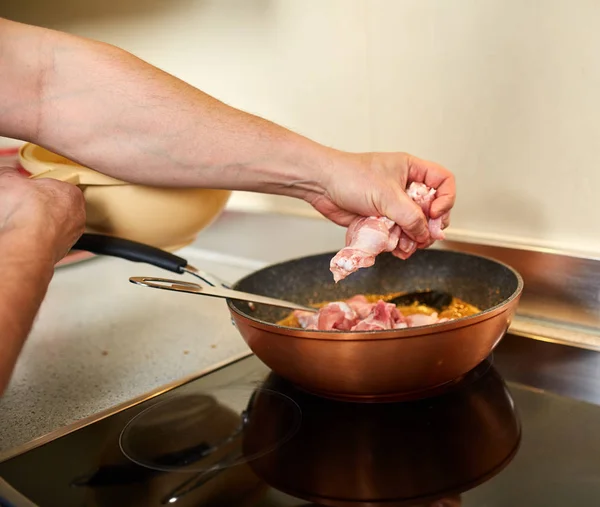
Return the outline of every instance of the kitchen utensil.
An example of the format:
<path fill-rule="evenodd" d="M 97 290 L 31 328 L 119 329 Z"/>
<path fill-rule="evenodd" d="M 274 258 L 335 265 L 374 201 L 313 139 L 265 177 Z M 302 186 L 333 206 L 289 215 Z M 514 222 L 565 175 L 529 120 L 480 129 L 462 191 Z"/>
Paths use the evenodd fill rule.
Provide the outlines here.
<path fill-rule="evenodd" d="M 52 178 L 79 186 L 83 192 L 86 204 L 86 227 L 91 231 L 132 240 L 173 251 L 193 242 L 199 232 L 211 224 L 223 210 L 231 194 L 230 191 L 214 189 L 156 187 L 133 184 L 113 178 L 93 170 L 36 145 L 26 143 L 19 149 L 19 161 L 23 168 L 31 174 L 31 178 Z"/>
<path fill-rule="evenodd" d="M 386 301 L 398 306 L 410 306 L 414 304 L 424 305 L 435 309 L 436 311 L 441 312 L 452 303 L 453 297 L 451 293 L 440 291 L 421 291 L 402 294 Z"/>
<path fill-rule="evenodd" d="M 135 284 L 148 287 L 186 293 L 203 295 L 208 296 L 276 306 L 291 309 L 317 312 L 318 309 L 305 306 L 290 302 L 263 296 L 217 287 L 204 287 L 198 284 L 189 282 L 162 278 L 148 277 L 131 277 L 130 281 Z"/>
<path fill-rule="evenodd" d="M 172 253 L 147 245 L 122 238 L 86 233 L 79 238 L 72 250 L 85 251 L 100 255 L 107 255 L 135 262 L 146 263 L 176 273 L 188 273 L 207 283 L 211 287 L 206 287 L 199 284 L 185 281 L 151 277 L 133 277 L 129 280 L 135 284 L 148 287 L 228 299 L 238 299 L 249 302 L 273 305 L 290 309 L 297 309 L 314 312 L 319 311 L 315 308 L 309 307 L 296 303 L 254 294 L 234 291 L 229 288 L 228 284 L 214 275 L 198 269 L 190 265 L 187 260 Z"/>
<path fill-rule="evenodd" d="M 186 259 L 137 243 L 98 235 L 84 235 L 74 248 L 151 264 L 178 273 L 189 273 L 212 285 L 310 306 L 324 301 L 339 301 L 361 293 L 383 294 L 429 291 L 447 292 L 481 309 L 481 313 L 436 324 L 390 330 L 351 332 L 307 330 L 276 324 L 289 313 L 289 309 L 230 299 L 227 303 L 232 319 L 249 347 L 270 369 L 308 391 L 327 397 L 353 401 L 384 401 L 416 398 L 430 395 L 445 385 L 455 382 L 487 358 L 507 331 L 516 310 L 523 288 L 523 280 L 516 270 L 495 260 L 477 255 L 432 248 L 415 252 L 408 260 L 401 260 L 390 254 L 380 254 L 373 266 L 354 273 L 338 284 L 334 282 L 328 264 L 336 252 L 308 256 L 272 265 L 251 273 L 231 286 L 187 264 Z"/>
<path fill-rule="evenodd" d="M 90 233 L 84 233 L 72 247 L 72 251 L 85 251 L 100 255 L 110 256 L 136 262 L 149 264 L 179 274 L 187 273 L 203 281 L 213 287 L 219 287 L 229 288 L 228 284 L 214 275 L 198 269 L 189 264 L 187 260 L 174 254 L 149 245 L 122 238 Z"/>

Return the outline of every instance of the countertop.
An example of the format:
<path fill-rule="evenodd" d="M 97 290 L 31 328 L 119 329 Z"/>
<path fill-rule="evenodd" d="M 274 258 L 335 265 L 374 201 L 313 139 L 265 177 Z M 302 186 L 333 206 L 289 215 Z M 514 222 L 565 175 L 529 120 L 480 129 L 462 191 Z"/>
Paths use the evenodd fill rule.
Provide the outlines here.
<path fill-rule="evenodd" d="M 220 363 L 230 361 L 250 351 L 232 324 L 224 300 L 155 290 L 130 284 L 129 276 L 173 276 L 168 272 L 149 266 L 108 257 L 97 257 L 90 260 L 57 269 L 33 329 L 24 347 L 7 392 L 0 400 L 0 455 L 57 429 L 143 395 L 172 382 L 200 372 Z M 263 265 L 313 253 L 336 250 L 343 246 L 345 230 L 321 219 L 227 211 L 199 236 L 195 243 L 177 252 L 195 266 L 232 282 Z"/>

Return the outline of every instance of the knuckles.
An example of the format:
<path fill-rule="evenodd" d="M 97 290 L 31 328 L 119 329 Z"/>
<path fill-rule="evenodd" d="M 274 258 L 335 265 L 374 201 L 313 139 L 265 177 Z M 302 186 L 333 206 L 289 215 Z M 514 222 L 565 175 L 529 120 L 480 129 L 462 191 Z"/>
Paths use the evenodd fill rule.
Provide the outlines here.
<path fill-rule="evenodd" d="M 44 213 L 49 218 L 58 223 L 62 223 L 77 234 L 82 233 L 85 227 L 86 214 L 85 209 L 85 199 L 83 193 L 77 186 L 49 178 L 39 179 L 30 179 L 11 168 L 0 167 L 0 199 L 8 205 L 7 196 L 15 203 L 27 204 L 26 208 L 31 213 Z"/>

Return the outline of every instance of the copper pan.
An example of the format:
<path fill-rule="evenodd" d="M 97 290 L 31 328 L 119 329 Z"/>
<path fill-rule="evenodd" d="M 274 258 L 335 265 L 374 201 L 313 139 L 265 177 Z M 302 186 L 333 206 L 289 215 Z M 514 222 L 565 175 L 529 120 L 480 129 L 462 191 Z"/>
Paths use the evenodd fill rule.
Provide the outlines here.
<path fill-rule="evenodd" d="M 457 381 L 487 358 L 506 332 L 515 313 L 523 287 L 523 281 L 518 272 L 506 265 L 492 259 L 465 253 L 429 249 L 417 252 L 405 262 L 387 253 L 378 257 L 374 266 L 359 271 L 337 284 L 333 282 L 328 263 L 335 252 L 296 259 L 264 268 L 243 278 L 232 287 L 237 290 L 267 295 L 306 305 L 319 302 L 340 300 L 356 294 L 406 292 L 432 289 L 446 291 L 482 309 L 482 313 L 440 324 L 387 331 L 355 332 L 325 331 L 308 331 L 274 324 L 285 316 L 286 310 L 258 304 L 253 311 L 246 302 L 228 300 L 228 306 L 237 328 L 253 352 L 272 370 L 305 390 L 330 398 L 360 401 L 385 401 L 416 398 L 436 393 Z"/>
<path fill-rule="evenodd" d="M 335 251 L 292 260 L 266 267 L 242 278 L 231 289 L 280 299 L 307 306 L 318 302 L 339 300 L 363 293 L 379 293 L 408 292 L 433 289 L 448 292 L 482 309 L 479 314 L 439 324 L 387 331 L 356 332 L 310 331 L 275 324 L 288 314 L 289 309 L 226 299 L 234 323 L 251 350 L 273 371 L 307 391 L 331 398 L 358 401 L 392 401 L 433 395 L 455 383 L 489 356 L 506 332 L 515 313 L 523 288 L 523 280 L 516 270 L 496 260 L 472 254 L 432 249 L 418 251 L 406 262 L 387 254 L 380 255 L 372 267 L 360 270 L 339 283 L 334 283 L 328 266 Z M 73 248 L 150 264 L 178 273 L 189 273 L 213 285 L 229 285 L 189 265 L 185 259 L 155 248 L 119 238 L 86 234 Z"/>

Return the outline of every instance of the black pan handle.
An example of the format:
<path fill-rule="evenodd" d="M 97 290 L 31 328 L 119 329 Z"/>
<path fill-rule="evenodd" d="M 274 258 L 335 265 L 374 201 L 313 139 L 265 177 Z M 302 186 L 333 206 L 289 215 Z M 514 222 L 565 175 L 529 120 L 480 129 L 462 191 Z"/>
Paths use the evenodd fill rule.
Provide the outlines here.
<path fill-rule="evenodd" d="M 176 273 L 184 273 L 188 264 L 187 260 L 168 252 L 152 246 L 121 238 L 97 234 L 84 233 L 71 249 L 76 250 L 85 251 L 99 255 L 103 255 L 116 257 L 134 262 L 146 263 Z"/>

